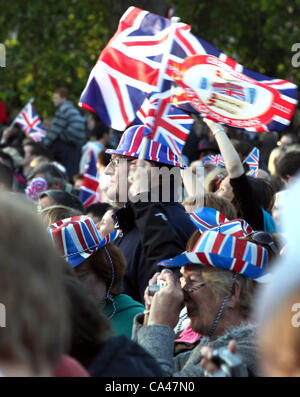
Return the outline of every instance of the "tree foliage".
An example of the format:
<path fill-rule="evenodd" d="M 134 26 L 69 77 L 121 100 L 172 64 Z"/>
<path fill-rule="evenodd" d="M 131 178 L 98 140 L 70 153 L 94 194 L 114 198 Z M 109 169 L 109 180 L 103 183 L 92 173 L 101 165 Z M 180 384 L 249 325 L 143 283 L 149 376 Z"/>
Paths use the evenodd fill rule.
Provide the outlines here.
<path fill-rule="evenodd" d="M 293 54 L 292 45 L 300 41 L 300 0 L 209 0 L 205 1 L 193 0 L 171 0 L 176 7 L 176 15 L 180 17 L 182 22 L 190 24 L 194 34 L 211 43 L 236 61 L 253 70 L 273 77 L 289 79 L 297 83 L 300 77 L 300 68 L 294 68 L 291 62 Z"/>

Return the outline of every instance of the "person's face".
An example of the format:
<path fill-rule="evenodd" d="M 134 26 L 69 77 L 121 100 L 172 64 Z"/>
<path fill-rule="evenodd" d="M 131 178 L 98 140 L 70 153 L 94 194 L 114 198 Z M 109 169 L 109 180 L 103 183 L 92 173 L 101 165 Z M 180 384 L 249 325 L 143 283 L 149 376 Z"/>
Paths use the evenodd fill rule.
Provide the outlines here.
<path fill-rule="evenodd" d="M 221 303 L 216 297 L 215 295 L 203 278 L 202 273 L 199 267 L 187 264 L 181 270 L 182 277 L 181 278 L 182 287 L 190 288 L 198 285 L 204 283 L 202 287 L 192 292 L 185 292 L 185 303 L 188 315 L 191 321 L 191 326 L 194 331 L 199 333 L 202 335 L 208 335 L 215 319 Z"/>
<path fill-rule="evenodd" d="M 111 161 L 104 170 L 104 174 L 109 176 L 110 178 L 107 184 L 107 189 L 106 194 L 109 199 L 114 202 L 120 203 L 124 203 L 128 201 L 128 191 L 130 186 L 127 179 L 128 177 L 128 172 L 129 162 L 135 158 L 121 156 L 113 154 L 111 159 L 119 159 L 118 164 L 113 164 Z"/>
<path fill-rule="evenodd" d="M 233 200 L 234 196 L 231 184 L 230 183 L 230 179 L 228 175 L 221 183 L 219 189 L 214 193 L 216 194 L 222 197 L 223 197 L 227 198 L 230 202 Z"/>
<path fill-rule="evenodd" d="M 53 96 L 53 103 L 55 107 L 59 106 L 61 103 L 65 101 L 65 99 L 61 97 L 58 93 L 54 93 Z"/>
<path fill-rule="evenodd" d="M 24 151 L 23 166 L 28 166 L 31 162 L 33 158 L 32 153 L 31 154 L 32 150 L 32 149 L 30 145 L 25 145 L 24 147 Z"/>
<path fill-rule="evenodd" d="M 293 143 L 293 142 L 292 138 L 288 135 L 283 135 L 281 139 L 280 140 L 280 147 L 285 148 Z"/>
<path fill-rule="evenodd" d="M 112 217 L 113 213 L 113 210 L 107 210 L 100 222 L 96 224 L 97 229 L 99 232 L 102 238 L 103 238 L 110 233 L 114 231 L 114 227 L 115 223 Z"/>
<path fill-rule="evenodd" d="M 48 196 L 45 196 L 40 199 L 39 200 L 39 205 L 41 209 L 43 209 L 50 206 L 54 204 L 54 202 L 53 198 L 52 198 Z"/>
<path fill-rule="evenodd" d="M 93 272 L 91 271 L 86 261 L 84 261 L 74 268 L 77 276 L 82 283 L 95 299 L 97 302 L 101 302 L 106 296 L 107 290 L 105 282 L 100 278 Z"/>
<path fill-rule="evenodd" d="M 80 188 L 83 182 L 83 179 L 79 178 L 80 179 L 77 179 L 74 185 L 74 187 L 76 190 L 80 190 Z"/>

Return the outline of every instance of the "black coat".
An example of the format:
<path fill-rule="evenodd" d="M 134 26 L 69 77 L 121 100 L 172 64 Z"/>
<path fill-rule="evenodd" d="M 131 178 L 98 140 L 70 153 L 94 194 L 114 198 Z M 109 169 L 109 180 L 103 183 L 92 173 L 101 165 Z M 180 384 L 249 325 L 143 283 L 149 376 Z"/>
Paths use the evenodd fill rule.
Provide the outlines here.
<path fill-rule="evenodd" d="M 196 229 L 196 228 L 182 205 L 176 202 L 170 202 L 166 203 L 162 202 L 152 203 L 138 202 L 136 203 L 128 202 L 125 207 L 119 210 L 116 215 L 120 226 L 123 232 L 123 236 L 115 243 L 122 251 L 127 261 L 127 266 L 124 278 L 124 292 L 129 295 L 135 300 L 144 303 L 144 292 L 150 279 L 154 273 L 162 269 L 155 265 L 161 260 L 171 258 L 185 251 L 187 241 Z"/>
<path fill-rule="evenodd" d="M 88 369 L 91 376 L 96 377 L 159 377 L 166 376 L 154 358 L 140 346 L 122 335 L 121 336 L 110 338 L 102 348 L 100 352 Z"/>

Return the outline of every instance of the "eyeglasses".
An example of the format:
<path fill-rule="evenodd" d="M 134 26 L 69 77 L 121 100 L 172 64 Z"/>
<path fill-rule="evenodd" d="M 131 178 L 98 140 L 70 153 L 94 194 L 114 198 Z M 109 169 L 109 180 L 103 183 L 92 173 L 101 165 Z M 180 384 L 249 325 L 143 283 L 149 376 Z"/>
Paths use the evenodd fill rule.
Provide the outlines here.
<path fill-rule="evenodd" d="M 260 231 L 258 232 L 255 231 L 251 233 L 246 237 L 251 237 L 252 239 L 253 240 L 259 244 L 263 245 L 267 245 L 275 254 L 278 254 L 278 249 L 276 246 L 270 233 Z"/>
<path fill-rule="evenodd" d="M 182 290 L 188 293 L 191 293 L 197 290 L 206 285 L 206 283 L 200 283 L 200 284 L 193 286 L 195 287 L 187 288 L 186 286 L 182 288 Z"/>
<path fill-rule="evenodd" d="M 120 163 L 122 161 L 130 162 L 134 160 L 134 159 L 118 158 L 114 158 L 110 160 L 109 165 L 111 164 L 115 169 Z"/>

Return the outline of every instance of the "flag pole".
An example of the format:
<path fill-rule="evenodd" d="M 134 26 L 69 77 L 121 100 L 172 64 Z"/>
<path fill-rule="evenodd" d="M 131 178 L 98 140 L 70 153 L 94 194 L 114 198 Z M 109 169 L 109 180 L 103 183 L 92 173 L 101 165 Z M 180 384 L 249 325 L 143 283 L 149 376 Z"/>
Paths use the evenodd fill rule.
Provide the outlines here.
<path fill-rule="evenodd" d="M 162 68 L 160 69 L 160 73 L 158 79 L 158 91 L 161 92 L 161 88 L 163 80 L 163 76 L 167 67 L 168 61 L 168 57 L 170 53 L 173 44 L 173 40 L 175 32 L 176 25 L 179 21 L 180 23 L 180 18 L 178 17 L 173 16 L 171 19 L 170 32 L 169 40 L 168 41 L 169 47 L 165 52 L 163 56 L 162 63 Z M 147 135 L 143 137 L 141 145 L 141 150 L 138 158 L 141 159 L 145 159 L 146 152 L 148 144 L 148 139 Z"/>

